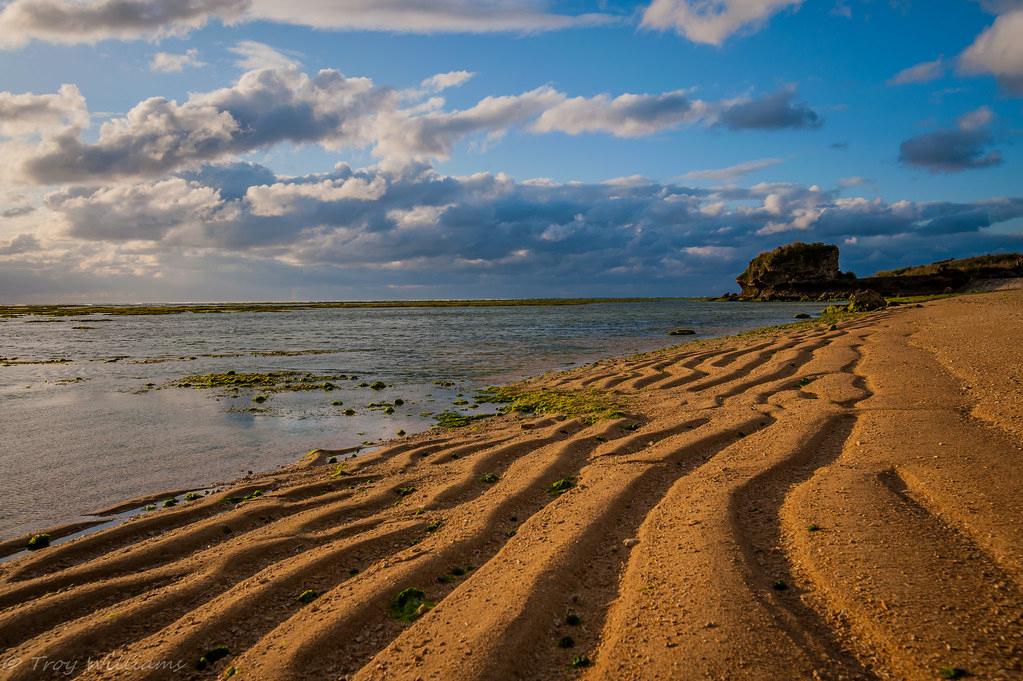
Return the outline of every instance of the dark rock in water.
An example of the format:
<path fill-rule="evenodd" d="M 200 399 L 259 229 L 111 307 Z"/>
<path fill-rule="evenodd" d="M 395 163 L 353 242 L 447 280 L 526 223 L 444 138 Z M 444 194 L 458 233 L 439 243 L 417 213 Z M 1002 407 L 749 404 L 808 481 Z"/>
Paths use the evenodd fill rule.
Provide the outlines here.
<path fill-rule="evenodd" d="M 855 291 L 849 298 L 848 311 L 853 312 L 863 312 L 876 310 L 885 308 L 887 304 L 883 296 L 872 289 Z"/>
<path fill-rule="evenodd" d="M 812 315 L 805 313 L 799 313 L 795 315 L 794 316 L 795 319 L 810 319 Z"/>
<path fill-rule="evenodd" d="M 835 298 L 849 288 L 849 282 L 856 278 L 852 275 L 843 274 L 839 270 L 839 251 L 837 246 L 821 243 L 808 244 L 795 242 L 761 254 L 752 260 L 747 268 L 737 279 L 742 290 L 741 297 L 745 299 L 772 300 L 810 300 L 825 294 Z"/>
<path fill-rule="evenodd" d="M 668 335 L 673 336 L 680 336 L 695 335 L 696 331 L 691 329 L 679 328 L 677 329 L 673 329 L 669 331 Z"/>

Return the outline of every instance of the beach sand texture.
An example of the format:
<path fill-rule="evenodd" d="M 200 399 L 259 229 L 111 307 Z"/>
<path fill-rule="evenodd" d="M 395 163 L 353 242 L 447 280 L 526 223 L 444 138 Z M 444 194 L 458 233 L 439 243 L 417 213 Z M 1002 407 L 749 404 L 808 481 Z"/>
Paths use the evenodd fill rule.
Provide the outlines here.
<path fill-rule="evenodd" d="M 338 478 L 322 456 L 288 470 L 241 480 L 230 490 L 32 554 L 2 567 L 0 575 L 0 648 L 21 663 L 0 668 L 0 679 L 67 678 L 63 670 L 42 670 L 30 659 L 78 660 L 77 679 L 222 678 L 233 666 L 239 679 L 885 679 L 933 679 L 963 671 L 982 679 L 1023 678 L 1023 291 L 952 298 L 880 312 L 831 327 L 818 325 L 690 344 L 534 379 L 534 386 L 615 391 L 625 406 L 625 417 L 588 424 L 580 420 L 506 415 L 462 429 L 416 435 L 349 462 Z M 437 605 L 409 624 L 390 616 L 392 599 L 412 586 Z M 198 658 L 220 644 L 231 654 L 198 672 Z M 181 661 L 181 670 L 135 668 L 156 661 Z M 575 486 L 555 496 L 550 485 L 568 477 Z M 236 506 L 222 499 L 265 492 Z M 319 593 L 309 604 L 298 599 L 306 589 Z M 85 669 L 88 658 L 106 663 Z"/>

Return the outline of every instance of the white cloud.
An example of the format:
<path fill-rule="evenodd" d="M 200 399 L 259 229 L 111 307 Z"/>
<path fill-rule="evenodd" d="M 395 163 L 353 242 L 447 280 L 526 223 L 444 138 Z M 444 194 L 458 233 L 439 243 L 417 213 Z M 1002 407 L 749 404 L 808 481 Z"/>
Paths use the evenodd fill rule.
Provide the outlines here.
<path fill-rule="evenodd" d="M 693 42 L 714 45 L 720 45 L 729 37 L 737 32 L 757 30 L 767 19 L 786 8 L 799 6 L 803 0 L 653 0 L 643 13 L 642 26 L 659 30 L 674 30 Z"/>
<path fill-rule="evenodd" d="M 989 73 L 997 77 L 1006 88 L 1018 93 L 1023 93 L 1023 38 L 1023 6 L 998 16 L 993 25 L 980 34 L 975 40 L 961 55 L 959 61 L 962 70 L 968 73 Z"/>
<path fill-rule="evenodd" d="M 114 178 L 158 176 L 208 163 L 237 159 L 240 155 L 286 143 L 319 145 L 329 150 L 352 148 L 368 149 L 390 168 L 418 161 L 448 158 L 458 142 L 492 144 L 514 129 L 536 134 L 559 132 L 570 134 L 599 133 L 623 137 L 649 136 L 685 124 L 726 127 L 734 130 L 818 127 L 822 120 L 805 104 L 798 102 L 793 87 L 757 98 L 743 97 L 716 103 L 689 99 L 683 90 L 652 94 L 600 95 L 574 98 L 548 85 L 514 95 L 489 96 L 464 109 L 446 109 L 444 99 L 423 90 L 398 90 L 325 68 L 312 76 L 301 72 L 292 61 L 260 43 L 244 43 L 236 49 L 246 57 L 276 65 L 247 71 L 230 87 L 190 94 L 184 103 L 156 96 L 138 103 L 123 116 L 105 121 L 94 135 L 82 128 L 87 118 L 84 102 L 73 87 L 55 95 L 0 93 L 0 105 L 18 103 L 51 111 L 59 102 L 82 113 L 69 123 L 38 114 L 30 128 L 42 138 L 35 145 L 24 140 L 3 144 L 8 160 L 5 173 L 38 184 L 107 182 Z M 467 72 L 451 72 L 426 80 L 433 88 L 455 84 L 466 80 Z M 6 123 L 10 130 L 27 116 L 18 113 Z"/>
<path fill-rule="evenodd" d="M 236 66 L 248 70 L 262 69 L 266 68 L 273 69 L 290 69 L 300 67 L 300 62 L 271 46 L 257 41 L 245 40 L 228 49 L 239 58 L 234 62 Z"/>
<path fill-rule="evenodd" d="M 693 180 L 730 181 L 742 176 L 781 164 L 784 160 L 777 158 L 767 158 L 765 159 L 753 160 L 722 168 L 697 170 L 690 171 L 681 176 L 682 179 Z"/>
<path fill-rule="evenodd" d="M 723 259 L 725 260 L 734 258 L 738 249 L 733 247 L 719 246 L 691 246 L 683 249 L 687 254 L 696 256 L 701 258 L 716 259 Z"/>
<path fill-rule="evenodd" d="M 612 18 L 607 15 L 594 13 L 578 15 L 558 14 L 548 10 L 549 3 L 541 0 L 413 0 L 251 0 L 250 17 L 257 19 L 311 26 L 322 29 L 396 31 L 418 33 L 457 32 L 539 32 L 606 23 Z"/>
<path fill-rule="evenodd" d="M 436 74 L 422 81 L 421 87 L 427 91 L 433 93 L 440 92 L 447 89 L 461 86 L 473 78 L 477 73 L 463 70 L 459 70 Z"/>
<path fill-rule="evenodd" d="M 840 178 L 838 183 L 840 188 L 850 188 L 870 184 L 872 181 L 868 178 L 860 176 L 852 176 Z"/>
<path fill-rule="evenodd" d="M 0 10 L 0 48 L 19 48 L 33 40 L 66 44 L 94 43 L 110 39 L 128 40 L 155 39 L 170 36 L 181 36 L 204 25 L 213 18 L 228 22 L 237 20 L 248 5 L 247 0 L 14 0 Z"/>
<path fill-rule="evenodd" d="M 245 197 L 254 215 L 265 216 L 279 216 L 294 212 L 297 205 L 304 200 L 320 203 L 334 203 L 347 200 L 366 201 L 374 201 L 380 199 L 386 191 L 387 185 L 385 178 L 379 176 L 368 180 L 360 177 L 350 177 L 339 179 L 325 179 L 319 182 L 303 183 L 279 183 L 249 187 Z"/>
<path fill-rule="evenodd" d="M 19 48 L 34 40 L 65 44 L 95 43 L 106 40 L 154 40 L 170 36 L 181 37 L 215 19 L 227 23 L 242 21 L 267 21 L 307 26 L 319 29 L 396 31 L 420 33 L 453 32 L 538 32 L 601 24 L 616 20 L 609 15 L 596 13 L 575 15 L 553 13 L 543 0 L 335 0 L 13 0 L 0 10 L 0 49 Z"/>
<path fill-rule="evenodd" d="M 195 68 L 205 65 L 199 58 L 199 54 L 197 49 L 189 49 L 184 53 L 180 54 L 163 52 L 157 52 L 153 57 L 150 63 L 150 70 L 154 72 L 165 73 L 177 73 L 182 71 L 186 68 Z"/>
<path fill-rule="evenodd" d="M 30 135 L 40 133 L 51 133 L 71 127 L 78 128 L 88 125 L 89 115 L 85 100 L 76 86 L 65 83 L 55 94 L 45 94 L 0 92 L 0 137 L 10 137 Z"/>
<path fill-rule="evenodd" d="M 698 116 L 693 104 L 687 97 L 684 90 L 655 94 L 625 94 L 612 98 L 604 93 L 591 98 L 577 97 L 558 102 L 543 112 L 532 127 L 537 132 L 563 132 L 574 135 L 585 133 L 607 133 L 619 137 L 635 137 L 648 135 L 679 125 Z"/>
<path fill-rule="evenodd" d="M 938 59 L 931 61 L 920 63 L 902 70 L 886 82 L 890 85 L 903 85 L 907 84 L 929 82 L 942 77 L 945 72 L 945 63 L 943 58 L 939 57 Z"/>

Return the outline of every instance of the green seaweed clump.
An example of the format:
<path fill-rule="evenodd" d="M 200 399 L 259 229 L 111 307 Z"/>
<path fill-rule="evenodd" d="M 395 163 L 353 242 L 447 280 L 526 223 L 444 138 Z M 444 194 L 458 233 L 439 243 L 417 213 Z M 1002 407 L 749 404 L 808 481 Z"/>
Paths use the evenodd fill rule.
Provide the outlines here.
<path fill-rule="evenodd" d="M 170 498 L 165 500 L 162 504 L 163 508 L 168 508 L 175 507 L 178 503 L 177 498 Z"/>
<path fill-rule="evenodd" d="M 402 497 L 408 496 L 412 494 L 416 491 L 416 487 L 412 486 L 403 486 L 395 489 L 395 493 Z"/>
<path fill-rule="evenodd" d="M 587 655 L 583 654 L 581 655 L 574 656 L 570 663 L 571 667 L 576 669 L 589 667 L 592 663 L 590 659 Z"/>
<path fill-rule="evenodd" d="M 395 619 L 409 623 L 413 622 L 435 606 L 433 602 L 427 600 L 425 592 L 417 588 L 412 587 L 402 590 L 392 601 L 389 608 L 390 615 Z"/>
<path fill-rule="evenodd" d="M 51 535 L 42 532 L 41 534 L 37 534 L 30 537 L 27 542 L 26 547 L 29 551 L 33 551 L 49 547 L 51 542 Z"/>
<path fill-rule="evenodd" d="M 170 383 L 171 386 L 201 389 L 248 389 L 269 392 L 289 392 L 315 390 L 331 391 L 335 387 L 331 381 L 341 379 L 336 375 L 323 375 L 297 371 L 243 372 L 228 371 L 224 373 L 215 373 L 191 375 Z"/>
<path fill-rule="evenodd" d="M 499 481 L 499 475 L 495 473 L 489 473 L 482 475 L 479 481 L 488 484 L 493 484 Z"/>
<path fill-rule="evenodd" d="M 569 648 L 574 647 L 575 643 L 574 638 L 567 636 L 563 636 L 558 642 L 558 647 L 563 648 Z"/>
<path fill-rule="evenodd" d="M 254 490 L 254 491 L 244 496 L 228 496 L 222 499 L 222 503 L 230 505 L 237 505 L 247 501 L 263 496 L 263 490 Z"/>
<path fill-rule="evenodd" d="M 224 658 L 230 655 L 230 651 L 226 645 L 217 645 L 212 648 L 202 655 L 197 662 L 196 669 L 202 671 L 206 669 L 211 665 Z"/>
<path fill-rule="evenodd" d="M 385 383 L 381 381 L 376 381 L 367 386 L 374 390 L 382 390 L 387 387 Z"/>
<path fill-rule="evenodd" d="M 438 518 L 433 520 L 427 525 L 426 530 L 428 532 L 434 532 L 439 529 L 443 524 L 443 520 Z"/>
<path fill-rule="evenodd" d="M 434 416 L 438 426 L 442 428 L 458 428 L 465 427 L 478 420 L 488 418 L 488 415 L 469 415 L 451 411 L 446 411 Z"/>
<path fill-rule="evenodd" d="M 558 496 L 572 488 L 575 487 L 575 481 L 573 477 L 567 477 L 554 482 L 549 487 L 549 493 L 554 496 Z"/>
<path fill-rule="evenodd" d="M 316 590 L 306 589 L 299 595 L 297 599 L 300 603 L 304 604 L 308 604 L 314 601 L 320 595 Z"/>
<path fill-rule="evenodd" d="M 478 403 L 504 404 L 503 410 L 536 415 L 562 415 L 568 417 L 578 417 L 588 424 L 592 424 L 604 419 L 623 417 L 622 406 L 608 393 L 596 390 L 576 391 L 545 389 L 529 389 L 511 386 L 512 387 L 490 387 L 475 396 Z"/>
<path fill-rule="evenodd" d="M 958 679 L 969 675 L 965 669 L 953 666 L 947 666 L 939 668 L 939 677 L 946 679 Z"/>
<path fill-rule="evenodd" d="M 198 493 L 193 491 L 186 494 L 184 498 L 187 501 L 193 501 L 201 499 L 202 495 Z"/>

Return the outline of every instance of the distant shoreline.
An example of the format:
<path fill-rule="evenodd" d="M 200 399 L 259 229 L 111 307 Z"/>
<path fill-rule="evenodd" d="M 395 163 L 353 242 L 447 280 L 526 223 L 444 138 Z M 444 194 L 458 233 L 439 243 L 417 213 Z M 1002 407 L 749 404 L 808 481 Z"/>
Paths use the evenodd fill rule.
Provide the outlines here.
<path fill-rule="evenodd" d="M 600 298 L 477 299 L 386 301 L 264 302 L 98 304 L 0 305 L 0 317 L 36 316 L 73 316 L 102 314 L 124 316 L 165 315 L 190 313 L 197 314 L 256 312 L 260 313 L 330 309 L 411 308 L 500 307 L 535 306 L 571 306 L 601 304 L 674 301 L 711 301 L 715 299 L 704 297 L 627 297 L 619 298 L 608 297 Z"/>

